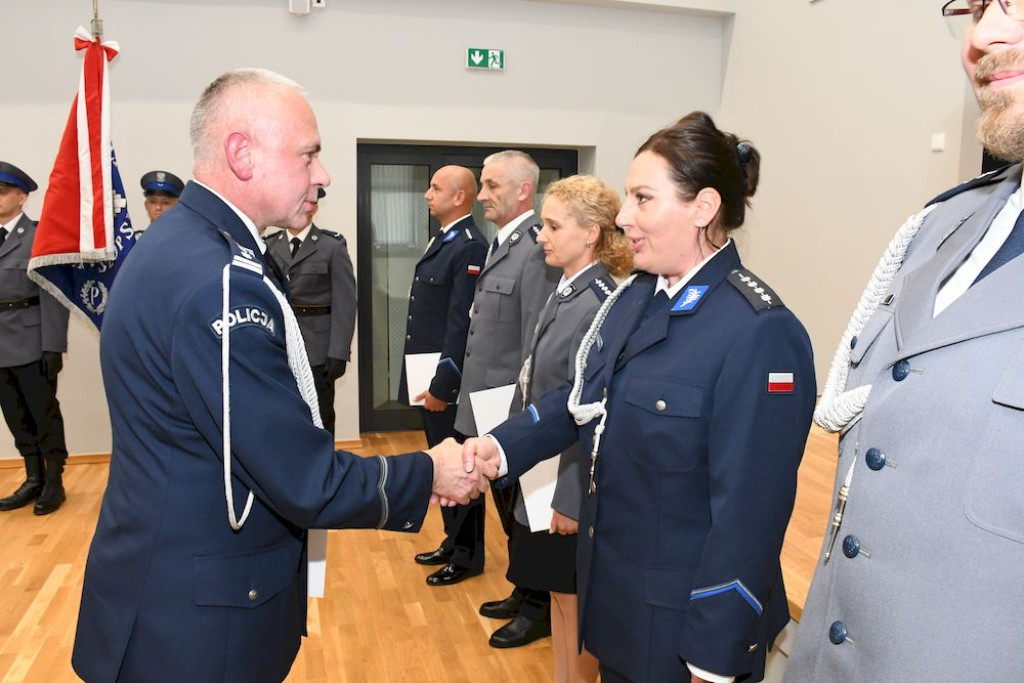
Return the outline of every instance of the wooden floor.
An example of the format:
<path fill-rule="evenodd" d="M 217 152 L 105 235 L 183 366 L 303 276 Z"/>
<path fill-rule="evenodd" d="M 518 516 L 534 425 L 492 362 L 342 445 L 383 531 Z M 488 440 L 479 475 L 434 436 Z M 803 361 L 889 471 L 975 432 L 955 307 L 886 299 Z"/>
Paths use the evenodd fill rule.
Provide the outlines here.
<path fill-rule="evenodd" d="M 414 564 L 413 554 L 435 548 L 442 538 L 439 510 L 432 508 L 420 535 L 360 530 L 330 532 L 326 598 L 310 600 L 309 633 L 287 681 L 295 682 L 432 681 L 444 682 L 495 681 L 540 682 L 552 680 L 550 638 L 513 650 L 495 650 L 486 645 L 489 634 L 503 623 L 478 616 L 477 607 L 482 601 L 506 597 L 511 587 L 503 578 L 507 560 L 505 542 L 495 510 L 489 500 L 485 574 L 452 587 L 430 588 L 423 580 L 432 569 Z M 102 462 L 72 463 L 64 474 L 69 501 L 55 514 L 35 518 L 30 507 L 0 514 L 0 681 L 4 683 L 77 681 L 70 664 L 84 566 L 107 478 L 107 465 Z M 798 617 L 826 524 L 835 464 L 835 439 L 814 428 L 801 471 L 797 508 L 789 529 L 783 555 L 784 570 L 794 612 Z M 360 454 L 405 452 L 424 445 L 421 432 L 364 435 Z M 11 492 L 24 479 L 22 470 L 0 465 L 0 496 Z"/>

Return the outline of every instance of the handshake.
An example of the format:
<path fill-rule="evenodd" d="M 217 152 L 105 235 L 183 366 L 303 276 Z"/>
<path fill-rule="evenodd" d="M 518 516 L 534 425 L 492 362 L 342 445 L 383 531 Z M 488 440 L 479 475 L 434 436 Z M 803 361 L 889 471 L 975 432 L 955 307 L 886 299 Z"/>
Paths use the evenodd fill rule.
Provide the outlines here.
<path fill-rule="evenodd" d="M 501 459 L 496 443 L 490 438 L 469 438 L 463 446 L 450 437 L 426 451 L 433 461 L 434 469 L 431 502 L 450 507 L 459 504 L 467 504 L 487 490 L 490 480 L 497 478 Z"/>

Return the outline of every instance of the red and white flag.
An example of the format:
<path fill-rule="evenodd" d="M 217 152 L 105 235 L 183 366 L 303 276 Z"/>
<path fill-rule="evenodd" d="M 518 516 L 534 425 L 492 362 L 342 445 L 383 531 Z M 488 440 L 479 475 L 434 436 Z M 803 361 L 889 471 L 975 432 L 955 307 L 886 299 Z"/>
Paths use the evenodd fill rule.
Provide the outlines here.
<path fill-rule="evenodd" d="M 790 372 L 783 373 L 777 372 L 768 372 L 767 389 L 768 393 L 792 393 L 794 390 L 794 374 Z"/>
<path fill-rule="evenodd" d="M 108 64 L 118 53 L 118 43 L 100 41 L 80 27 L 75 34 L 75 49 L 85 51 L 79 86 L 49 180 L 29 265 L 29 276 L 74 312 L 82 313 L 99 328 L 109 292 L 118 269 L 134 242 L 134 235 L 126 209 L 127 205 L 111 142 Z"/>

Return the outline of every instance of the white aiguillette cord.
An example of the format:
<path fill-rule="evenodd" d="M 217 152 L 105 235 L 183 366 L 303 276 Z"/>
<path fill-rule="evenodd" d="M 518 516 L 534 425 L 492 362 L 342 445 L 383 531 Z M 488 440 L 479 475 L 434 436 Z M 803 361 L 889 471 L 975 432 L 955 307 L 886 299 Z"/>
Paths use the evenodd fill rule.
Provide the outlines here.
<path fill-rule="evenodd" d="M 610 310 L 619 297 L 636 280 L 637 274 L 633 274 L 624 281 L 608 297 L 599 309 L 580 345 L 575 360 L 575 372 L 573 384 L 567 403 L 567 408 L 573 416 L 577 426 L 583 426 L 600 415 L 600 421 L 595 431 L 590 459 L 589 484 L 589 493 L 596 491 L 595 480 L 596 464 L 599 451 L 601 437 L 604 431 L 607 418 L 606 402 L 607 398 L 607 386 L 604 390 L 601 401 L 588 404 L 580 404 L 584 381 L 584 376 L 589 353 Z"/>
<path fill-rule="evenodd" d="M 230 269 L 232 265 L 256 272 L 262 273 L 262 268 L 238 257 L 225 266 L 222 273 L 222 407 L 222 441 L 224 482 L 228 519 L 231 528 L 236 531 L 240 530 L 249 516 L 254 498 L 253 492 L 249 491 L 247 501 L 241 519 L 237 518 L 234 507 L 231 474 L 230 384 L 229 379 L 230 357 L 230 327 L 229 323 L 230 305 Z M 281 307 L 284 321 L 288 362 L 300 393 L 310 410 L 312 423 L 318 427 L 322 427 L 315 385 L 297 320 L 285 297 L 264 274 L 263 282 L 273 294 Z"/>
<path fill-rule="evenodd" d="M 824 389 L 814 413 L 814 420 L 822 429 L 833 433 L 845 430 L 860 419 L 871 390 L 871 385 L 862 385 L 849 390 L 845 389 L 850 369 L 851 341 L 860 334 L 867 322 L 888 292 L 896 275 L 902 266 L 907 250 L 928 215 L 938 205 L 932 205 L 907 220 L 894 236 L 876 267 L 861 297 L 835 352 Z M 824 557 L 825 564 L 829 560 L 836 541 L 848 498 L 856 463 L 856 447 L 854 457 L 838 493 L 829 538 Z"/>

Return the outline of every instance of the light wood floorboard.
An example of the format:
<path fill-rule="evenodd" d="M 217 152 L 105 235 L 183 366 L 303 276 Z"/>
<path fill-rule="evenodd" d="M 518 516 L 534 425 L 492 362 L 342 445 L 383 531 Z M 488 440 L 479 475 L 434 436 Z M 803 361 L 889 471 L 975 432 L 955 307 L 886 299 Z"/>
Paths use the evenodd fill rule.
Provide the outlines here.
<path fill-rule="evenodd" d="M 423 581 L 432 569 L 414 564 L 413 554 L 435 548 L 442 538 L 440 512 L 433 507 L 419 535 L 366 530 L 331 531 L 329 538 L 326 598 L 310 601 L 308 633 L 288 680 L 292 682 L 437 681 L 460 683 L 474 681 L 544 682 L 552 679 L 550 638 L 513 650 L 495 650 L 486 645 L 489 634 L 503 623 L 478 616 L 480 602 L 505 597 L 511 588 L 503 576 L 507 563 L 505 539 L 492 503 L 488 502 L 485 574 L 448 588 L 430 588 Z M 64 476 L 69 500 L 56 514 L 36 518 L 30 506 L 0 515 L 0 682 L 57 683 L 76 680 L 70 662 L 85 562 L 107 478 L 108 465 L 92 456 L 84 463 L 73 458 Z M 797 505 L 783 551 L 784 573 L 795 615 L 799 615 L 827 521 L 835 464 L 835 439 L 814 428 L 801 471 Z M 423 436 L 418 432 L 364 435 L 359 454 L 399 453 L 424 447 Z M 5 466 L 0 469 L 0 495 L 6 495 L 21 483 L 23 471 Z"/>

